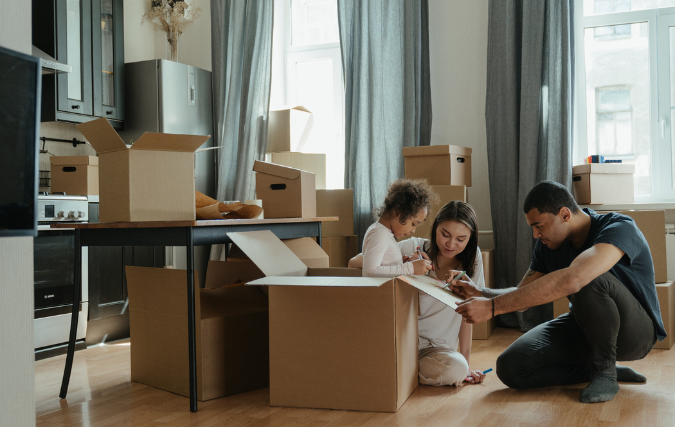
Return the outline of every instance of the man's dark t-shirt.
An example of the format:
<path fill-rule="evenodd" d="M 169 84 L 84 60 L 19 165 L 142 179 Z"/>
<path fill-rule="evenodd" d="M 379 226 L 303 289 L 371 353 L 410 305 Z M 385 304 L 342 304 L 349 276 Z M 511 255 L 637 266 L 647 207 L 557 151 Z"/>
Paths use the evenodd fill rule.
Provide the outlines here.
<path fill-rule="evenodd" d="M 615 213 L 599 215 L 592 210 L 586 208 L 582 210 L 591 217 L 591 226 L 586 240 L 582 247 L 576 251 L 568 240 L 557 249 L 553 250 L 544 245 L 537 239 L 534 250 L 530 269 L 545 274 L 568 267 L 580 253 L 596 244 L 603 243 L 611 244 L 624 252 L 624 256 L 609 271 L 624 284 L 649 315 L 653 322 L 659 341 L 667 336 L 662 322 L 655 284 L 655 276 L 651 254 L 646 239 L 630 217 Z"/>

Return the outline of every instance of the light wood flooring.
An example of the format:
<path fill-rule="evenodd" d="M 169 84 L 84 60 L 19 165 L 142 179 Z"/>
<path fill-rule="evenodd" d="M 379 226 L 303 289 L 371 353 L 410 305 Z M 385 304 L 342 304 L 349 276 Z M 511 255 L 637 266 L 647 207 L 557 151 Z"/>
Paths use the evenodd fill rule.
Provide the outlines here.
<path fill-rule="evenodd" d="M 647 384 L 621 384 L 621 391 L 612 401 L 600 404 L 582 404 L 578 402 L 578 395 L 584 384 L 522 391 L 506 388 L 493 373 L 488 374 L 485 384 L 460 387 L 439 387 L 419 386 L 397 413 L 375 413 L 269 407 L 269 393 L 266 389 L 199 403 L 199 412 L 190 414 L 187 398 L 130 381 L 129 342 L 124 341 L 77 351 L 67 400 L 58 399 L 65 355 L 36 362 L 36 396 L 37 426 L 52 427 L 79 426 L 158 426 L 169 427 L 192 426 L 390 426 L 534 426 L 675 426 L 675 350 L 654 350 L 643 360 L 626 364 L 648 376 Z M 482 369 L 493 367 L 497 356 L 521 334 L 517 331 L 497 328 L 489 340 L 473 340 L 472 367 Z"/>

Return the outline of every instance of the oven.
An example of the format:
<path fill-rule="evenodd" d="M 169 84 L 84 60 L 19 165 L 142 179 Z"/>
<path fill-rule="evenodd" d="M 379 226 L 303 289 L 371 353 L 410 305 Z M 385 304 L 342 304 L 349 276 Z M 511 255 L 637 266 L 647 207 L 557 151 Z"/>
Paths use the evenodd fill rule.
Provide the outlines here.
<path fill-rule="evenodd" d="M 38 233 L 34 240 L 34 340 L 36 360 L 65 353 L 69 336 L 72 311 L 72 301 L 75 283 L 75 229 L 51 229 L 50 224 L 56 222 L 88 222 L 88 202 L 87 197 L 50 195 L 43 194 L 38 196 Z M 88 250 L 85 246 L 82 250 L 82 288 L 77 332 L 78 348 L 86 347 L 85 342 L 88 308 Z"/>

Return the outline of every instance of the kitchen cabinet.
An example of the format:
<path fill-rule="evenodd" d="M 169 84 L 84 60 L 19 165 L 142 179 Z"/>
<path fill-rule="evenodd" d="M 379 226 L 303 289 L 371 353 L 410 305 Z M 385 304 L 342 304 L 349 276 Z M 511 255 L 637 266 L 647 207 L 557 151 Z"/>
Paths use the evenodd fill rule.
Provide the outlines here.
<path fill-rule="evenodd" d="M 123 0 L 32 0 L 33 28 L 33 44 L 60 62 L 70 65 L 73 70 L 69 73 L 43 75 L 42 121 L 62 121 L 74 123 L 81 123 L 100 117 L 107 117 L 115 128 L 122 129 L 124 116 L 123 81 L 124 54 L 123 49 Z"/>
<path fill-rule="evenodd" d="M 93 246 L 88 248 L 88 274 L 89 308 L 86 339 L 86 346 L 129 337 L 129 315 L 128 298 L 125 269 L 126 266 L 165 267 L 165 247 L 129 247 L 105 247 Z M 99 204 L 89 202 L 89 222 L 99 222 Z"/>
<path fill-rule="evenodd" d="M 164 247 L 89 247 L 88 257 L 89 271 L 88 275 L 89 283 L 89 317 L 87 327 L 86 342 L 87 346 L 129 337 L 129 315 L 127 286 L 125 270 L 125 266 L 164 267 Z"/>

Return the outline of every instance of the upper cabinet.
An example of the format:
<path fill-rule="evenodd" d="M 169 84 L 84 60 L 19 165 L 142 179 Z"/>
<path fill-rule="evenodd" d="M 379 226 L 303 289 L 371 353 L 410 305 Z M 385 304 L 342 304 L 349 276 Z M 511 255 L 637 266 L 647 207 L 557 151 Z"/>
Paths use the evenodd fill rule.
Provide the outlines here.
<path fill-rule="evenodd" d="M 123 68 L 124 64 L 123 39 L 123 0 L 33 0 L 33 44 L 60 62 L 70 65 L 73 70 L 69 73 L 43 75 L 42 121 L 63 121 L 75 123 L 81 123 L 100 117 L 107 117 L 115 128 L 123 128 Z"/>

